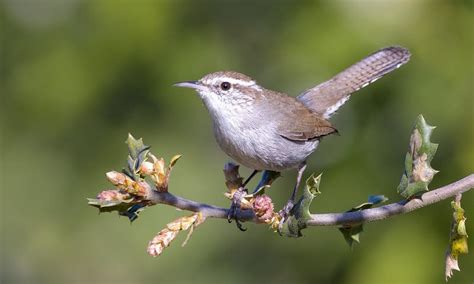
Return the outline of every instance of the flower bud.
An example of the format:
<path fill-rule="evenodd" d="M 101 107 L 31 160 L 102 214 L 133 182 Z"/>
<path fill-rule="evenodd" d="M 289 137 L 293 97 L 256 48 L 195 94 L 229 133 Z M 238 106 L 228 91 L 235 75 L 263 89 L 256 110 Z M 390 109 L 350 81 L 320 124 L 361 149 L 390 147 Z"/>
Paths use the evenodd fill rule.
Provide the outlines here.
<path fill-rule="evenodd" d="M 96 198 L 101 201 L 103 202 L 120 200 L 124 200 L 125 195 L 120 192 L 117 190 L 106 190 L 99 193 Z"/>
<path fill-rule="evenodd" d="M 153 174 L 154 170 L 154 166 L 153 163 L 145 161 L 145 162 L 142 163 L 140 169 L 140 173 L 144 175 L 149 175 Z"/>
<path fill-rule="evenodd" d="M 138 182 L 134 182 L 134 183 L 132 187 L 134 189 L 129 189 L 128 192 L 133 195 L 140 196 L 145 196 L 151 189 L 150 185 L 145 181 L 140 181 Z"/>
<path fill-rule="evenodd" d="M 258 220 L 258 221 L 262 222 L 267 223 L 272 220 L 273 214 L 274 206 L 271 199 L 268 195 L 260 195 L 255 197 L 255 200 L 253 204 L 253 210 Z"/>
<path fill-rule="evenodd" d="M 170 244 L 176 237 L 179 231 L 174 231 L 170 230 L 167 228 L 165 228 L 156 235 L 149 243 L 147 249 L 148 254 L 154 257 L 158 256 L 163 252 L 164 248 L 168 247 Z"/>
<path fill-rule="evenodd" d="M 106 176 L 110 182 L 116 186 L 120 186 L 125 184 L 127 178 L 125 174 L 114 171 L 111 171 L 106 173 Z"/>
<path fill-rule="evenodd" d="M 158 191 L 162 192 L 166 192 L 168 188 L 168 175 L 167 170 L 165 167 L 165 163 L 163 158 L 157 159 L 155 157 L 154 162 L 154 173 L 152 176 L 152 178 Z"/>

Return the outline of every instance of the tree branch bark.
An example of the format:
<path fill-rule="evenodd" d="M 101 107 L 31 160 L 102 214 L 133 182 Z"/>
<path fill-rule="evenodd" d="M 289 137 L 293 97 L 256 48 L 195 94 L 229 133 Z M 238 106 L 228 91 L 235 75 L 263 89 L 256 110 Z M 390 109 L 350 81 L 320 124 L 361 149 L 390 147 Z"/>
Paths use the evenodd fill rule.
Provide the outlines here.
<path fill-rule="evenodd" d="M 405 200 L 379 207 L 353 212 L 312 214 L 310 219 L 307 223 L 308 226 L 330 226 L 351 225 L 381 220 L 389 217 L 407 213 L 438 202 L 468 191 L 474 187 L 474 174 L 470 174 L 462 179 L 439 188 L 426 192 L 419 199 Z M 155 204 L 166 204 L 184 210 L 202 213 L 204 217 L 223 218 L 227 219 L 228 209 L 202 203 L 186 199 L 172 194 L 168 192 L 158 192 L 151 189 L 144 198 Z M 246 221 L 257 221 L 251 210 L 242 210 L 237 213 L 238 220 Z"/>

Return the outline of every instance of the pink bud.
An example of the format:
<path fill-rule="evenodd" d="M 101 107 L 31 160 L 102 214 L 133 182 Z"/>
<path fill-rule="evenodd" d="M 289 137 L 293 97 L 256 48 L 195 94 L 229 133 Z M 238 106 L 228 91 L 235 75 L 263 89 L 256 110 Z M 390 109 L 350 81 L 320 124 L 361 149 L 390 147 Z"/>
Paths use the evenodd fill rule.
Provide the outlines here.
<path fill-rule="evenodd" d="M 122 200 L 124 196 L 124 195 L 117 190 L 106 190 L 99 193 L 96 198 L 103 202 L 119 200 Z"/>
<path fill-rule="evenodd" d="M 168 247 L 170 244 L 176 237 L 179 231 L 179 230 L 175 231 L 165 228 L 156 235 L 149 243 L 147 249 L 148 254 L 154 257 L 158 256 L 163 252 L 164 248 Z"/>
<path fill-rule="evenodd" d="M 131 194 L 139 196 L 144 196 L 149 192 L 151 191 L 151 188 L 149 184 L 145 181 L 140 181 L 135 183 L 134 190 L 133 192 L 128 192 Z"/>
<path fill-rule="evenodd" d="M 147 253 L 152 256 L 155 257 L 159 256 L 162 252 L 164 248 L 162 244 L 163 243 L 154 243 L 150 242 L 147 248 Z"/>
<path fill-rule="evenodd" d="M 273 214 L 274 206 L 270 197 L 266 195 L 260 195 L 255 198 L 255 200 L 253 206 L 253 210 L 258 220 L 262 222 L 268 222 L 273 216 Z"/>
<path fill-rule="evenodd" d="M 144 175 L 149 175 L 153 174 L 154 170 L 154 164 L 146 161 L 142 163 L 140 169 L 140 173 L 142 173 Z"/>
<path fill-rule="evenodd" d="M 116 186 L 124 185 L 127 177 L 123 174 L 115 171 L 111 171 L 106 173 L 106 176 L 110 182 Z"/>

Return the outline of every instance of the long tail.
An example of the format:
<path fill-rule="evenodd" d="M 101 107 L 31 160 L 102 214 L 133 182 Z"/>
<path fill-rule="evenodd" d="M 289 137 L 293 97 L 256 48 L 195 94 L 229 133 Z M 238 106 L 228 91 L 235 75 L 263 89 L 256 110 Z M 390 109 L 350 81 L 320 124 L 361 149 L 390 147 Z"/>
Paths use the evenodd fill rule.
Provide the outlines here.
<path fill-rule="evenodd" d="M 394 46 L 385 48 L 375 52 L 362 60 L 346 69 L 329 80 L 303 92 L 296 98 L 312 110 L 327 119 L 339 109 L 349 98 L 352 93 L 374 82 L 386 74 L 398 68 L 409 61 L 411 53 L 406 48 Z"/>

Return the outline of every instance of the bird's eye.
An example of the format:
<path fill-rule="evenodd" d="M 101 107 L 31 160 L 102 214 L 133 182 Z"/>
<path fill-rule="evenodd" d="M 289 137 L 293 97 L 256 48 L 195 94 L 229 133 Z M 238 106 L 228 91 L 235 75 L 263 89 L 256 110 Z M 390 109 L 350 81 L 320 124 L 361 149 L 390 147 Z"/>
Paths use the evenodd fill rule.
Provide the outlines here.
<path fill-rule="evenodd" d="M 230 89 L 231 88 L 231 84 L 228 82 L 222 82 L 220 86 L 222 90 L 226 91 Z"/>

